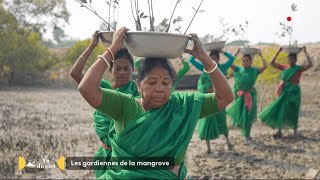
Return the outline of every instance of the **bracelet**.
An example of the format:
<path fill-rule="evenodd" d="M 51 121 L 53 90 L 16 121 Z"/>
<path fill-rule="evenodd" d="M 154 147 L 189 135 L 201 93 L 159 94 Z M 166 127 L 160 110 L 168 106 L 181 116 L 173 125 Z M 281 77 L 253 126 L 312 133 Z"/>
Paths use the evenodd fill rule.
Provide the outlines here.
<path fill-rule="evenodd" d="M 204 69 L 203 71 L 207 73 L 208 74 L 213 72 L 217 69 L 217 65 L 215 62 L 213 65 L 208 71 Z"/>
<path fill-rule="evenodd" d="M 98 58 L 100 58 L 104 60 L 108 67 L 110 67 L 110 63 L 109 62 L 106 58 L 101 55 L 98 55 Z"/>
<path fill-rule="evenodd" d="M 115 57 L 113 53 L 110 49 L 111 48 L 106 48 L 107 52 L 108 50 L 111 55 L 113 62 L 115 59 Z"/>
<path fill-rule="evenodd" d="M 88 59 L 84 58 L 81 54 L 79 57 L 85 60 L 86 60 Z"/>

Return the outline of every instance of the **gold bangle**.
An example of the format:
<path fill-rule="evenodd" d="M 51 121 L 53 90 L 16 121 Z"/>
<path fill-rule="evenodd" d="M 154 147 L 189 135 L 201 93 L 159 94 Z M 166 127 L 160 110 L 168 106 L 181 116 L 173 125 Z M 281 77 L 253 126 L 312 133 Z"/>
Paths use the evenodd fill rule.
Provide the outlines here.
<path fill-rule="evenodd" d="M 112 60 L 114 61 L 115 59 L 115 57 L 113 53 L 110 49 L 111 48 L 106 48 L 107 52 L 108 50 L 111 55 Z"/>
<path fill-rule="evenodd" d="M 215 69 L 216 71 L 217 65 L 216 63 L 213 63 L 212 67 L 208 70 L 204 69 L 203 71 L 209 74 L 210 73 L 212 73 Z"/>
<path fill-rule="evenodd" d="M 218 66 L 216 65 L 215 64 L 214 68 L 213 68 L 209 71 L 205 71 L 205 70 L 203 71 L 209 74 L 213 72 L 217 69 Z"/>

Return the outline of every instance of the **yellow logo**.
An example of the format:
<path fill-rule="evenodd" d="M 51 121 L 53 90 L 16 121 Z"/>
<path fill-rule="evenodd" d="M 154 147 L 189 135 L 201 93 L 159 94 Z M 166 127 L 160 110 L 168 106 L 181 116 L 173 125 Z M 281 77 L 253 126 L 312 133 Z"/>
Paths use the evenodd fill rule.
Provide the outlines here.
<path fill-rule="evenodd" d="M 26 161 L 23 157 L 19 156 L 18 159 L 18 169 L 20 170 L 24 169 L 24 168 L 26 165 Z"/>
<path fill-rule="evenodd" d="M 57 164 L 57 165 L 59 169 L 64 170 L 65 168 L 65 160 L 64 156 L 62 156 L 58 159 Z"/>
<path fill-rule="evenodd" d="M 49 169 L 57 167 L 53 164 L 50 164 L 50 161 L 48 160 L 43 159 L 44 164 L 35 163 L 35 161 L 29 160 L 27 164 L 26 161 L 24 157 L 20 156 L 18 158 L 18 169 L 21 170 L 25 168 L 25 167 L 32 168 Z M 58 168 L 62 170 L 65 170 L 65 160 L 64 156 L 62 156 L 58 159 L 57 164 Z"/>

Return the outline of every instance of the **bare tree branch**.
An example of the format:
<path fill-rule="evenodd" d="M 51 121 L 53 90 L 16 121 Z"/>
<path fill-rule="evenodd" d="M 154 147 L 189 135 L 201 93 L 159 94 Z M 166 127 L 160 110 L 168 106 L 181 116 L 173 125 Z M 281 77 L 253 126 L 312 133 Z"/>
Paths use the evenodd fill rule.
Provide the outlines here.
<path fill-rule="evenodd" d="M 81 7 L 84 7 L 90 11 L 100 19 L 104 24 L 107 29 L 109 25 L 115 32 L 115 28 L 112 26 L 104 19 L 98 14 L 97 13 L 95 10 L 91 9 L 85 5 L 80 1 L 78 0 L 74 0 L 77 2 L 81 5 L 83 6 Z"/>
<path fill-rule="evenodd" d="M 191 21 L 186 30 L 184 34 L 186 34 L 195 17 L 197 13 L 198 12 L 200 7 L 201 7 L 203 0 L 201 0 L 201 2 L 198 7 Z"/>
<path fill-rule="evenodd" d="M 153 9 L 152 0 L 148 0 L 149 14 L 150 27 L 150 31 L 155 31 L 154 26 L 154 22 Z"/>
<path fill-rule="evenodd" d="M 132 15 L 134 19 L 135 23 L 136 21 L 136 19 L 134 15 L 132 3 L 132 0 L 130 0 L 131 9 Z"/>
<path fill-rule="evenodd" d="M 181 0 L 177 0 L 177 1 L 175 5 L 174 9 L 172 13 L 169 21 L 168 26 L 165 32 L 168 32 L 169 31 L 172 18 L 177 6 L 180 1 Z"/>
<path fill-rule="evenodd" d="M 112 1 L 110 0 L 109 0 L 109 16 L 108 25 L 109 23 L 108 27 L 108 31 L 110 31 L 110 23 L 111 13 L 110 15 L 111 11 L 111 7 L 112 3 L 111 5 Z"/>

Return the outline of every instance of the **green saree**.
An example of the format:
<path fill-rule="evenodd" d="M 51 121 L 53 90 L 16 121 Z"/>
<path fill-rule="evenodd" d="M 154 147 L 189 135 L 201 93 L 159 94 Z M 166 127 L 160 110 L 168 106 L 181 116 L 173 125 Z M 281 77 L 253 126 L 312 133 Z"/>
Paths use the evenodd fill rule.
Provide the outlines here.
<path fill-rule="evenodd" d="M 184 60 L 186 59 L 183 59 L 182 64 L 182 68 L 178 71 L 177 76 L 177 77 L 173 83 L 171 92 L 173 92 L 171 93 L 175 92 L 175 89 L 180 80 L 185 76 L 190 69 L 189 63 Z"/>
<path fill-rule="evenodd" d="M 198 130 L 199 138 L 202 140 L 213 140 L 219 137 L 219 135 L 223 135 L 228 133 L 228 129 L 226 121 L 226 114 L 225 109 L 224 109 L 219 112 L 211 116 L 205 118 L 199 119 L 198 124 Z M 213 86 L 210 77 L 207 73 L 202 73 L 198 81 L 197 88 L 199 92 L 203 93 L 207 93 L 209 89 L 214 87 Z"/>
<path fill-rule="evenodd" d="M 109 132 L 113 127 L 113 122 L 109 117 L 102 113 L 98 111 L 95 111 L 93 115 L 94 117 L 94 126 L 96 133 L 98 136 L 100 140 L 107 148 L 101 146 L 95 154 L 94 159 L 95 157 L 95 161 L 99 156 L 99 161 L 105 161 L 109 160 L 111 156 L 111 151 L 107 149 L 110 148 L 111 144 L 109 140 Z M 114 90 L 127 94 L 131 94 L 134 96 L 139 96 L 139 94 L 136 83 L 133 81 L 129 81 L 127 85 L 121 87 Z M 109 81 L 105 80 L 101 80 L 100 85 L 101 88 L 108 89 L 113 89 Z M 107 167 L 103 168 L 102 170 L 101 166 L 99 170 L 95 170 L 95 174 L 97 178 L 103 174 L 105 173 Z"/>
<path fill-rule="evenodd" d="M 199 92 L 203 93 L 207 93 L 208 90 L 213 87 L 210 77 L 207 73 L 202 73 L 199 78 L 198 82 L 197 83 L 197 88 Z"/>
<path fill-rule="evenodd" d="M 213 140 L 217 138 L 221 135 L 227 135 L 228 133 L 227 121 L 226 117 L 226 113 L 225 109 L 224 109 L 214 115 L 199 120 L 198 125 L 198 130 L 199 138 L 202 140 Z M 202 63 L 196 62 L 194 57 L 192 56 L 191 55 L 190 61 L 197 69 L 203 72 L 201 75 L 198 81 L 197 88 L 199 92 L 203 93 L 207 93 L 209 89 L 211 89 L 213 86 L 209 75 L 203 71 L 204 67 Z M 225 75 L 226 75 L 228 69 L 230 68 L 233 63 L 235 59 L 236 58 L 227 52 L 224 52 L 224 55 L 229 59 L 226 63 L 222 64 L 217 64 L 221 72 Z"/>
<path fill-rule="evenodd" d="M 254 87 L 257 78 L 259 73 L 259 69 L 254 67 L 244 68 L 236 67 L 234 76 L 235 80 L 234 88 L 233 89 L 235 100 L 227 110 L 227 114 L 231 119 L 233 126 L 240 128 L 241 135 L 246 137 L 250 137 L 250 133 L 252 124 L 256 121 L 257 117 L 256 89 Z M 249 100 L 247 102 L 247 96 Z"/>
<path fill-rule="evenodd" d="M 112 157 L 123 157 L 137 159 L 145 157 L 173 157 L 175 165 L 180 165 L 180 172 L 177 177 L 171 170 L 132 170 L 118 169 L 110 167 L 99 179 L 185 179 L 187 172 L 184 161 L 188 145 L 192 137 L 196 125 L 199 118 L 210 115 L 218 111 L 216 100 L 212 94 L 190 93 L 172 93 L 168 102 L 158 109 L 153 109 L 149 111 L 144 111 L 140 103 L 132 96 L 109 90 L 104 90 L 103 99 L 100 106 L 95 109 L 105 113 L 114 119 L 115 127 L 109 134 L 112 150 Z"/>
<path fill-rule="evenodd" d="M 292 129 L 296 129 L 298 126 L 298 122 L 299 114 L 301 99 L 301 92 L 299 84 L 293 84 L 289 81 L 302 67 L 296 65 L 282 71 L 280 79 L 284 82 L 280 95 L 260 113 L 259 116 L 263 122 L 273 129 L 286 129 L 284 128 Z"/>

